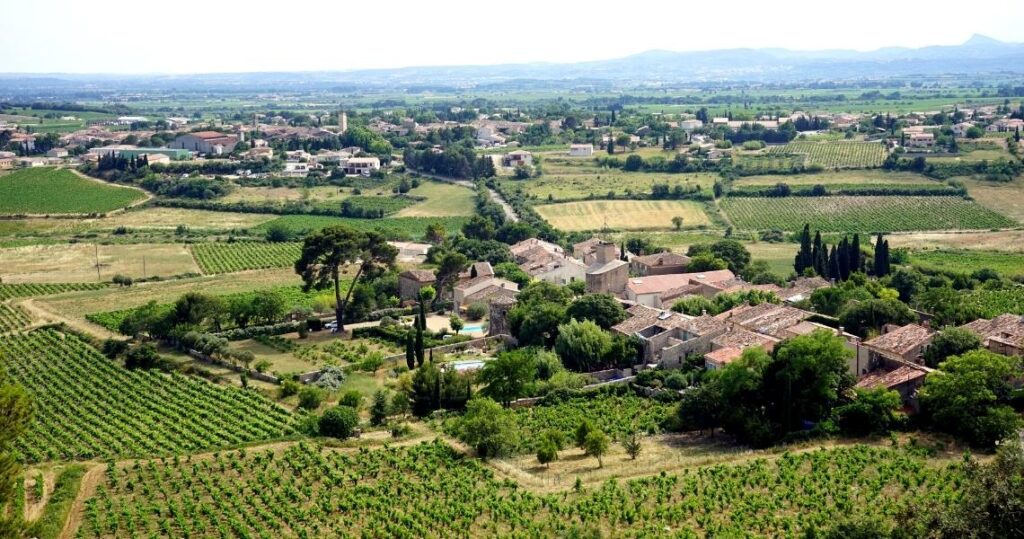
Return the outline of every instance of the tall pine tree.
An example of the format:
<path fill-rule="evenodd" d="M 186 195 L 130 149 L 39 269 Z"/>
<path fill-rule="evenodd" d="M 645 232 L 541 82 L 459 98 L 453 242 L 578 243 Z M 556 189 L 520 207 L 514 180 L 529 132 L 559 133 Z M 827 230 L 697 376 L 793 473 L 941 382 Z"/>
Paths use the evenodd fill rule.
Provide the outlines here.
<path fill-rule="evenodd" d="M 812 248 L 812 240 L 811 238 L 809 224 L 805 224 L 800 236 L 800 247 L 794 261 L 794 269 L 798 275 L 802 275 L 806 268 L 813 267 L 814 264 Z"/>

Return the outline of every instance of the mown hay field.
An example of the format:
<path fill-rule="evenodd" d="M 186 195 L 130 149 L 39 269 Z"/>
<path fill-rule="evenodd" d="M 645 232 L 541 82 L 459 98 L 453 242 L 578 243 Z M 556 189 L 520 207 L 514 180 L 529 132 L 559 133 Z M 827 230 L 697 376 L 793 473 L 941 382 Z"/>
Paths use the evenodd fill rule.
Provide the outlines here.
<path fill-rule="evenodd" d="M 636 230 L 669 229 L 673 228 L 672 218 L 678 216 L 683 218 L 683 226 L 689 228 L 711 225 L 711 222 L 700 203 L 689 201 L 667 200 L 596 200 L 535 206 L 537 213 L 556 228 L 566 231 L 578 231 L 607 229 L 614 230 Z"/>

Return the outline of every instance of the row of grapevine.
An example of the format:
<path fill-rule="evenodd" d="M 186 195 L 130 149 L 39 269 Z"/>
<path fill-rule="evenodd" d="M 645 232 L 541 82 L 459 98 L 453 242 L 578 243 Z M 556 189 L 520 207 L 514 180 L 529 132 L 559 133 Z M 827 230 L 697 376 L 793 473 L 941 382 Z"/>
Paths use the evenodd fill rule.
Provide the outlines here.
<path fill-rule="evenodd" d="M 232 451 L 204 459 L 176 458 L 112 467 L 92 498 L 86 502 L 79 538 L 152 537 L 356 537 L 379 538 L 466 537 L 572 537 L 613 535 L 619 537 L 798 537 L 812 529 L 827 530 L 839 520 L 853 516 L 893 520 L 898 512 L 912 502 L 925 501 L 947 504 L 957 498 L 956 485 L 964 473 L 959 462 L 940 467 L 909 451 L 862 446 L 784 455 L 772 460 L 758 459 L 739 465 L 719 465 L 625 482 L 611 480 L 594 490 L 539 495 L 517 487 L 514 482 L 498 479 L 481 461 L 465 458 L 440 441 L 411 447 L 392 447 L 348 453 L 326 450 L 307 443 L 296 444 L 280 455 L 270 451 Z"/>
<path fill-rule="evenodd" d="M 587 421 L 613 438 L 619 438 L 634 430 L 644 434 L 653 434 L 661 430 L 661 423 L 672 411 L 673 405 L 638 396 L 632 393 L 599 392 L 591 395 L 575 396 L 555 403 L 517 408 L 511 412 L 516 425 L 518 452 L 531 452 L 535 450 L 542 433 L 552 429 L 560 431 L 570 440 L 575 430 L 582 422 Z M 446 419 L 443 428 L 448 434 L 458 435 L 460 417 Z"/>
<path fill-rule="evenodd" d="M 41 330 L 23 334 L 0 337 L 0 362 L 7 374 L 27 389 L 33 397 L 34 419 L 29 431 L 18 440 L 18 447 L 27 462 L 75 459 L 159 456 L 228 446 L 282 437 L 290 432 L 290 414 L 256 393 L 218 386 L 197 378 L 154 371 L 125 370 L 76 337 L 51 330 Z"/>
<path fill-rule="evenodd" d="M 14 331 L 26 327 L 31 323 L 31 319 L 23 310 L 18 307 L 0 303 L 0 333 L 4 333 Z"/>
<path fill-rule="evenodd" d="M 781 146 L 772 146 L 768 153 L 773 154 L 802 154 L 806 155 L 805 165 L 810 166 L 818 165 L 828 169 L 837 168 L 876 168 L 882 165 L 887 155 L 885 147 L 876 142 L 862 142 L 840 141 L 818 142 L 795 141 Z"/>
<path fill-rule="evenodd" d="M 107 283 L 0 283 L 0 301 L 13 298 L 24 297 L 50 295 L 73 291 L 88 290 L 94 290 L 106 287 Z"/>
<path fill-rule="evenodd" d="M 734 225 L 739 229 L 756 230 L 779 229 L 797 232 L 808 222 L 813 230 L 836 232 L 875 232 L 941 230 L 973 230 L 1010 227 L 1016 225 L 1013 221 L 974 202 L 959 197 L 937 196 L 831 196 L 827 197 L 787 197 L 773 198 L 751 197 L 733 197 L 722 200 L 722 207 Z"/>
<path fill-rule="evenodd" d="M 248 270 L 284 267 L 291 267 L 299 257 L 301 248 L 299 243 L 236 242 L 229 243 L 219 242 L 197 243 L 191 247 L 193 256 L 204 274 L 227 273 Z"/>

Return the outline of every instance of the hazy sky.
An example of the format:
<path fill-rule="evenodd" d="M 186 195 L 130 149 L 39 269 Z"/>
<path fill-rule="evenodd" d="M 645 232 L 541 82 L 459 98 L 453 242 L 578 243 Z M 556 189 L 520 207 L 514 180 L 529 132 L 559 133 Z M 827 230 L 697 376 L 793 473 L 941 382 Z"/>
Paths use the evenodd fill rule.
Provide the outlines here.
<path fill-rule="evenodd" d="M 848 48 L 866 50 L 887 46 L 919 46 L 960 43 L 976 32 L 1007 41 L 1024 42 L 1024 0 L 989 0 L 978 4 L 978 11 L 960 0 L 856 0 L 852 2 L 805 0 L 687 2 L 682 0 L 625 2 L 618 0 L 608 9 L 603 1 L 521 0 L 508 2 L 458 0 L 372 1 L 335 0 L 237 1 L 213 0 L 0 0 L 0 72 L 155 73 L 328 70 L 439 65 L 574 61 L 613 58 L 651 49 L 683 51 L 743 47 L 784 47 L 794 49 Z"/>

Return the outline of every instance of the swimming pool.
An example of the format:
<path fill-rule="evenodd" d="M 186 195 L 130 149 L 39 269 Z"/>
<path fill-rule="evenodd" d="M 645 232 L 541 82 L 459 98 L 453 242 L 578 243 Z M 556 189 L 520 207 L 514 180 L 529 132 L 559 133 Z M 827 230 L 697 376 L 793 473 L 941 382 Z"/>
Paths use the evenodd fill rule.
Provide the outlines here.
<path fill-rule="evenodd" d="M 462 330 L 463 331 L 470 333 L 484 332 L 486 328 L 481 324 L 474 325 L 465 325 Z"/>

